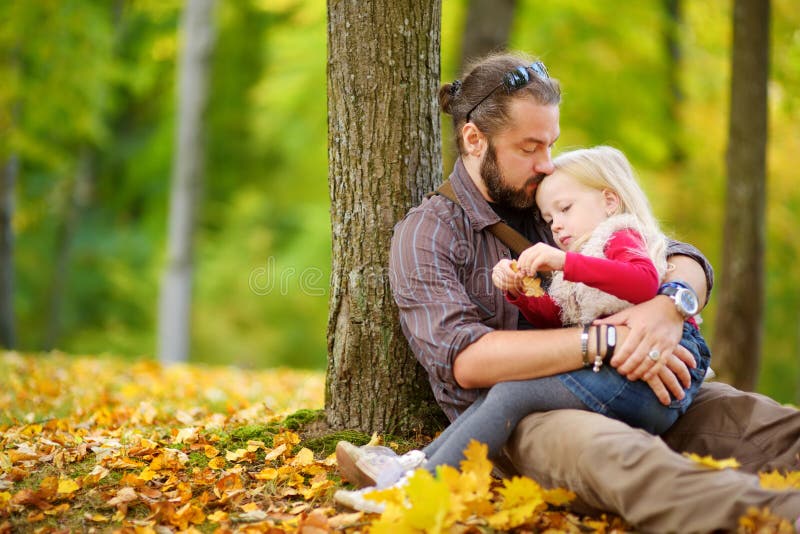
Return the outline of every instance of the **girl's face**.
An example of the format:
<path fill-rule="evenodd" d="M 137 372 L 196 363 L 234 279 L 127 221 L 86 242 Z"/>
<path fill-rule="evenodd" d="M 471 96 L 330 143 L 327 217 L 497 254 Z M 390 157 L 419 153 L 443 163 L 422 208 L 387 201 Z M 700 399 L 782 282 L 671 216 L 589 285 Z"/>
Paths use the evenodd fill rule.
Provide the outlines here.
<path fill-rule="evenodd" d="M 590 233 L 602 222 L 615 212 L 618 205 L 617 195 L 609 190 L 597 190 L 584 185 L 565 172 L 558 170 L 541 181 L 536 191 L 536 202 L 544 220 L 550 227 L 558 247 L 564 250 L 569 250 L 571 245 Z"/>

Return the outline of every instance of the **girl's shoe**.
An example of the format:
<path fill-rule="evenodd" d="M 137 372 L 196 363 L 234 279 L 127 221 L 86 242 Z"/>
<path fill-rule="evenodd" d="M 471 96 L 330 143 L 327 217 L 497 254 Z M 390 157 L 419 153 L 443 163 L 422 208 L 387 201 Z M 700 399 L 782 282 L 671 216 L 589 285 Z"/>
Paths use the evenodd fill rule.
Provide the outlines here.
<path fill-rule="evenodd" d="M 418 450 L 413 450 L 399 456 L 392 450 L 386 447 L 376 446 L 366 446 L 358 447 L 346 441 L 339 441 L 336 448 L 336 456 L 341 477 L 359 488 L 370 487 L 384 488 L 396 483 L 407 471 L 411 471 L 423 465 L 426 460 L 424 453 Z"/>
<path fill-rule="evenodd" d="M 371 513 L 381 514 L 385 509 L 385 503 L 364 498 L 366 495 L 378 489 L 374 487 L 367 487 L 356 490 L 337 490 L 334 494 L 334 501 L 355 510 Z"/>
<path fill-rule="evenodd" d="M 355 510 L 371 513 L 384 513 L 386 505 L 384 502 L 366 498 L 370 493 L 386 489 L 387 488 L 369 487 L 365 487 L 357 490 L 337 490 L 334 494 L 334 501 Z M 414 471 L 407 471 L 391 486 L 396 487 L 401 487 L 407 485 L 409 479 L 413 474 Z"/>

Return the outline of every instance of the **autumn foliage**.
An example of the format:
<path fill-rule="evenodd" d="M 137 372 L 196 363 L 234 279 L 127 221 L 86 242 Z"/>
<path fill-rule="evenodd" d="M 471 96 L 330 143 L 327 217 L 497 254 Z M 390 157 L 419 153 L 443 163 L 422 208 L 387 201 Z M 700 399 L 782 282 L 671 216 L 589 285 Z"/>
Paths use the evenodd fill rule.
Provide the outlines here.
<path fill-rule="evenodd" d="M 386 490 L 378 496 L 388 503 L 383 515 L 357 513 L 334 505 L 331 494 L 342 486 L 331 451 L 337 437 L 326 430 L 316 408 L 323 404 L 324 377 L 321 373 L 280 369 L 260 371 L 192 366 L 162 367 L 154 363 L 60 355 L 34 356 L 0 353 L 0 533 L 23 531 L 50 532 L 85 531 L 139 533 L 172 532 L 388 532 L 492 532 L 496 531 L 623 532 L 631 530 L 619 517 L 579 517 L 564 508 L 575 496 L 567 490 L 543 488 L 528 478 L 495 479 L 483 445 L 472 442 L 460 470 L 442 468 L 435 477 L 423 470 L 416 471 L 405 487 Z M 791 532 L 789 525 L 764 511 L 754 510 L 740 521 L 742 532 Z M 800 486 L 800 473 L 768 473 L 761 476 L 762 486 L 780 489 Z M 736 468 L 734 459 L 693 458 L 710 468 Z"/>

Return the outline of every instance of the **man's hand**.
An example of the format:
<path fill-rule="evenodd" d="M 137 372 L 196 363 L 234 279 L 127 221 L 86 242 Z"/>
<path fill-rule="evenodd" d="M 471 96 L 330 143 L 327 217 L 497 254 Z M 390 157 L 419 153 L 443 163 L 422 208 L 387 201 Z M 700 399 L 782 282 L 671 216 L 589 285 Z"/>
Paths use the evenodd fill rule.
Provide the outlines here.
<path fill-rule="evenodd" d="M 696 367 L 696 363 L 691 353 L 679 344 L 682 334 L 683 320 L 668 297 L 658 296 L 649 301 L 626 309 L 606 318 L 595 321 L 594 324 L 626 325 L 631 329 L 609 363 L 630 380 L 644 379 L 664 405 L 668 405 L 670 401 L 670 392 L 675 399 L 681 399 L 685 396 L 684 389 L 690 387 L 691 379 L 688 369 Z M 658 357 L 654 359 L 647 355 L 658 352 Z"/>

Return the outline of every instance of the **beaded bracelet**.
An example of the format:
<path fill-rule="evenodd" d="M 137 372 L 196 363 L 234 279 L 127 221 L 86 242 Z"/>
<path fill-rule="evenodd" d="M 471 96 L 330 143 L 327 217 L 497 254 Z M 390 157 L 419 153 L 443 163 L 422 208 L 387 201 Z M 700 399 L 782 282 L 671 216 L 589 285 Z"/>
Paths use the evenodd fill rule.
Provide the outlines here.
<path fill-rule="evenodd" d="M 588 354 L 588 344 L 590 324 L 585 324 L 582 331 L 581 336 L 581 353 L 584 367 L 587 367 L 591 365 Z"/>
<path fill-rule="evenodd" d="M 596 326 L 596 351 L 594 361 L 593 372 L 598 373 L 603 364 L 603 358 L 601 354 L 601 326 Z"/>

